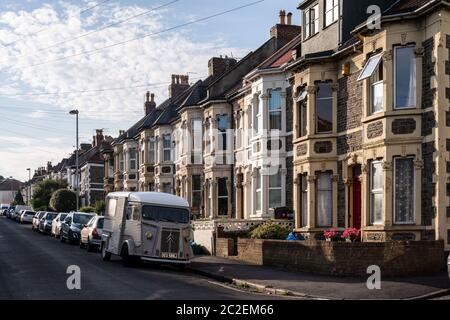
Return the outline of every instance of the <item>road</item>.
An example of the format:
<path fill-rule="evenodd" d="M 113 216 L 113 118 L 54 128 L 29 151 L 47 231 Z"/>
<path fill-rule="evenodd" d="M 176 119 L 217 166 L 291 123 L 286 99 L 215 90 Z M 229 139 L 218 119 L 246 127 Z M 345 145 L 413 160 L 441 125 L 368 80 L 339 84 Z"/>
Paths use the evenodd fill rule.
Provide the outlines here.
<path fill-rule="evenodd" d="M 30 225 L 21 225 L 4 217 L 0 217 L 0 299 L 109 299 L 131 299 L 135 300 L 152 299 L 208 300 L 251 299 L 259 299 L 278 298 L 233 289 L 217 284 L 197 275 L 192 274 L 187 271 L 174 270 L 166 267 L 155 267 L 146 265 L 138 268 L 123 268 L 119 258 L 113 258 L 111 262 L 103 262 L 98 253 L 89 253 L 75 245 L 64 244 L 53 238 L 36 233 L 32 231 Z M 81 270 L 81 290 L 68 290 L 66 283 L 69 276 L 66 272 L 69 265 L 79 266 Z"/>

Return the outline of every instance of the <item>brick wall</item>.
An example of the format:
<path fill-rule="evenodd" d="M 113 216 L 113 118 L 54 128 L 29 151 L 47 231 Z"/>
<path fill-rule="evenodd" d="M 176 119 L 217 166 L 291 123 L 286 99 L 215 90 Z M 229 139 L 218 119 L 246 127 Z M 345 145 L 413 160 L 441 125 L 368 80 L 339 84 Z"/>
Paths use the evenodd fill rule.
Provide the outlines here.
<path fill-rule="evenodd" d="M 215 250 L 216 256 L 221 257 L 226 257 L 235 256 L 235 248 L 234 239 L 230 238 L 217 238 L 216 241 L 215 246 L 216 246 Z"/>
<path fill-rule="evenodd" d="M 337 201 L 338 217 L 338 227 L 342 227 L 341 228 L 345 227 L 345 219 L 346 211 L 345 196 L 346 198 L 345 185 L 343 179 L 342 165 L 342 161 L 338 161 L 337 171 L 338 177 L 339 175 L 338 182 L 338 197 Z"/>
<path fill-rule="evenodd" d="M 362 148 L 362 131 L 358 131 L 353 133 L 346 135 L 339 136 L 337 139 L 337 154 L 340 155 L 359 150 Z"/>
<path fill-rule="evenodd" d="M 362 83 L 357 81 L 359 73 L 355 73 L 348 77 L 344 77 L 338 80 L 338 95 L 337 118 L 337 131 L 341 132 L 359 127 L 361 126 L 362 108 L 363 104 Z"/>
<path fill-rule="evenodd" d="M 442 270 L 445 266 L 444 241 L 398 241 L 374 243 L 357 243 L 314 241 L 289 241 L 267 240 L 246 239 L 238 238 L 238 259 L 253 264 L 279 267 L 299 271 L 326 275 L 367 277 L 367 267 L 371 265 L 377 265 L 381 267 L 382 277 L 389 277 L 423 275 L 436 273 Z M 427 259 L 423 259 L 426 255 Z"/>
<path fill-rule="evenodd" d="M 433 142 L 430 142 L 422 144 L 422 157 L 423 161 L 422 182 L 422 224 L 426 226 L 431 226 L 433 217 L 435 216 L 435 208 L 433 205 L 433 198 L 435 194 L 436 187 L 433 181 L 433 176 L 435 173 L 435 163 L 433 160 L 433 154 L 436 150 Z"/>
<path fill-rule="evenodd" d="M 294 171 L 293 166 L 293 157 L 287 157 L 286 160 L 286 167 L 287 171 L 286 176 L 286 207 L 293 209 L 293 188 L 294 190 L 293 175 Z"/>

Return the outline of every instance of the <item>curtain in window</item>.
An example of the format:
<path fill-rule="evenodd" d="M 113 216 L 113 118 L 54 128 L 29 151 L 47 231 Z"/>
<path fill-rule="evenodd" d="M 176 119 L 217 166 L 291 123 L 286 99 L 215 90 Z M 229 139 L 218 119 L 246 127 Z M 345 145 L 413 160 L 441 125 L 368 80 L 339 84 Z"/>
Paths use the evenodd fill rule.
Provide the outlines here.
<path fill-rule="evenodd" d="M 395 201 L 395 223 L 414 223 L 414 166 L 412 158 L 399 158 L 395 160 L 395 195 L 394 193 Z"/>
<path fill-rule="evenodd" d="M 332 226 L 332 178 L 331 173 L 319 173 L 317 181 L 317 227 L 328 227 Z"/>

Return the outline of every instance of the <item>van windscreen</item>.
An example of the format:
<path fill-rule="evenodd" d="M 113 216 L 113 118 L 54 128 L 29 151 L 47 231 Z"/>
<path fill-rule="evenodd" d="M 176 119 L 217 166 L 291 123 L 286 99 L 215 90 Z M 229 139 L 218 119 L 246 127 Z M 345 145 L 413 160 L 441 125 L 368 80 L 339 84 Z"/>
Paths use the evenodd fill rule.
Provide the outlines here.
<path fill-rule="evenodd" d="M 142 216 L 144 220 L 159 221 L 165 222 L 184 223 L 189 223 L 189 211 L 186 209 L 177 208 L 159 207 L 154 206 L 144 205 L 142 209 Z"/>

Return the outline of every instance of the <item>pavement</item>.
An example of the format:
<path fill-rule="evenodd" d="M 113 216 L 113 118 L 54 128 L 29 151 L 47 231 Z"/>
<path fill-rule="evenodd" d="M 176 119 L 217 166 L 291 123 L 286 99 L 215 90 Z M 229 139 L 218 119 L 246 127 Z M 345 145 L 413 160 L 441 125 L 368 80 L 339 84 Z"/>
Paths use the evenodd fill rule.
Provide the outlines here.
<path fill-rule="evenodd" d="M 368 290 L 365 279 L 324 276 L 315 275 L 297 272 L 292 272 L 276 268 L 254 265 L 230 259 L 208 256 L 197 256 L 190 266 L 191 271 L 216 280 L 228 283 L 233 283 L 238 286 L 255 289 L 268 293 L 290 296 L 296 296 L 309 299 L 329 299 L 333 300 L 358 299 L 429 299 L 449 295 L 450 282 L 449 273 L 445 272 L 430 276 L 381 279 L 381 290 Z"/>
<path fill-rule="evenodd" d="M 200 275 L 167 267 L 158 267 L 145 265 L 137 268 L 126 268 L 122 266 L 120 258 L 113 258 L 111 262 L 103 262 L 99 253 L 89 253 L 75 245 L 63 244 L 59 240 L 31 231 L 31 225 L 21 225 L 4 217 L 0 217 L 0 300 L 18 299 L 23 300 L 90 300 L 94 299 L 103 300 L 148 300 L 250 300 L 283 299 L 279 297 L 257 294 L 228 287 Z M 80 266 L 81 274 L 81 290 L 69 290 L 66 283 L 70 275 L 66 273 L 67 268 L 72 265 Z"/>

